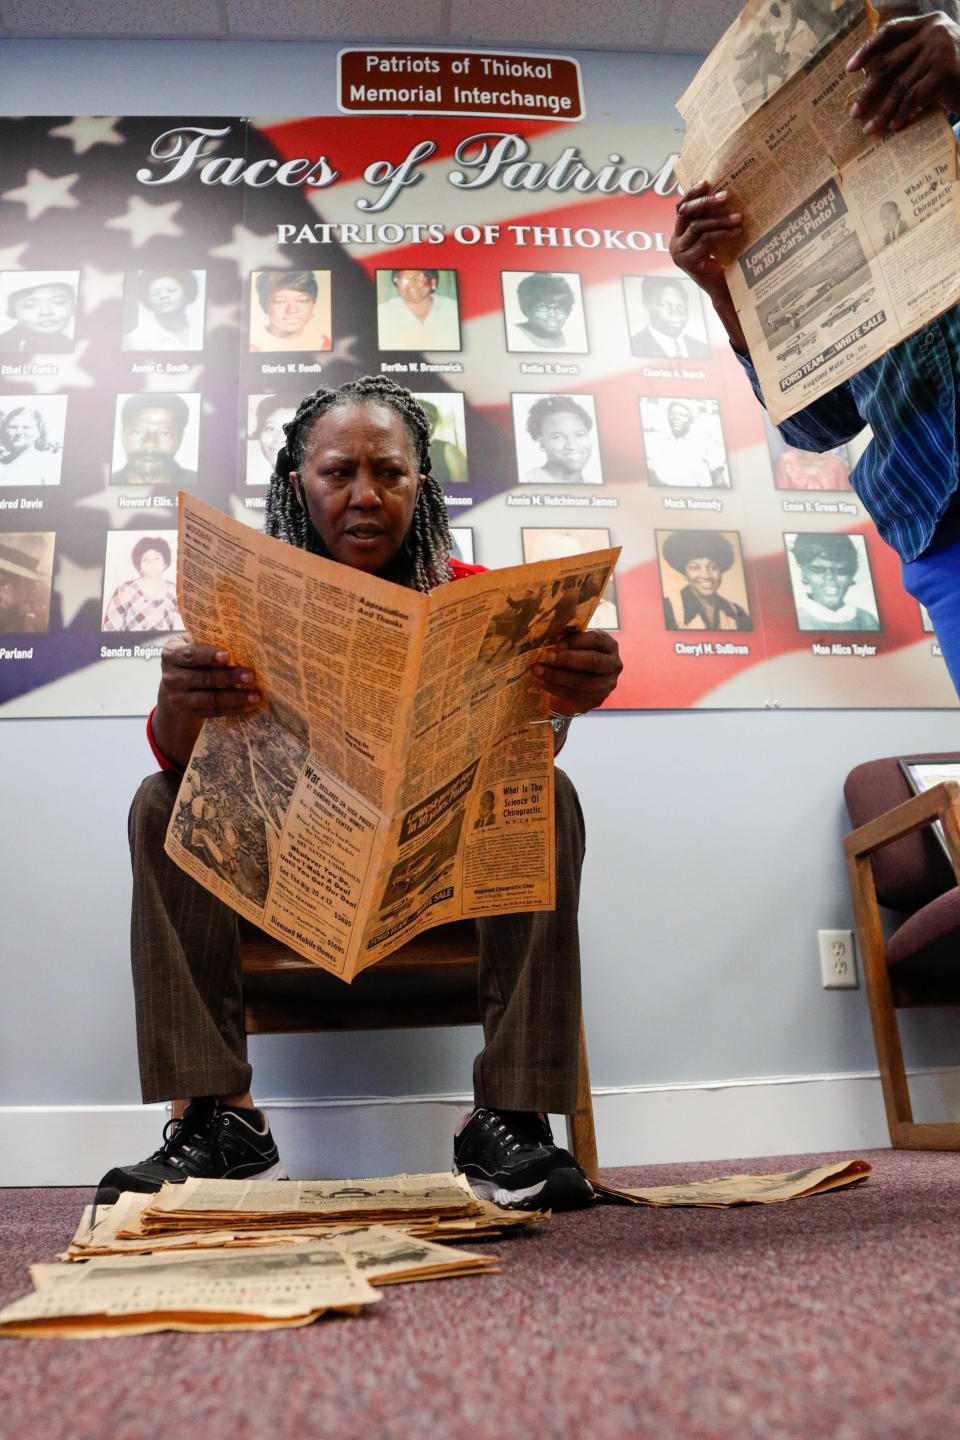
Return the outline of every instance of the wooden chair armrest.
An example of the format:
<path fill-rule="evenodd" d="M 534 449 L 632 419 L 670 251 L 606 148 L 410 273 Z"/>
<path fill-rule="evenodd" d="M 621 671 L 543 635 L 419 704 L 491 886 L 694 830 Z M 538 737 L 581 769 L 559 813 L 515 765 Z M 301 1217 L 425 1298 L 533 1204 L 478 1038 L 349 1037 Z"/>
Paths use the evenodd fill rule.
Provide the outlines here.
<path fill-rule="evenodd" d="M 875 851 L 936 821 L 941 820 L 954 870 L 960 884 L 960 784 L 953 781 L 944 781 L 917 795 L 852 831 L 845 837 L 844 848 L 849 863 L 868 856 Z"/>

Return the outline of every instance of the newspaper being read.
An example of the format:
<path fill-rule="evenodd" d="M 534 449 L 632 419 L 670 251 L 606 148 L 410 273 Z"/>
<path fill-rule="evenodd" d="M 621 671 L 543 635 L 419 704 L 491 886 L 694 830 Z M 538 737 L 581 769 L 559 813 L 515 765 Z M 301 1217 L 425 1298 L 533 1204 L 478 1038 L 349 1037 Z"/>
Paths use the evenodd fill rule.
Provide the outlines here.
<path fill-rule="evenodd" d="M 206 722 L 184 777 L 166 840 L 167 854 L 190 875 L 248 919 L 311 961 L 347 980 L 424 929 L 458 918 L 554 908 L 553 740 L 547 698 L 528 674 L 537 653 L 569 632 L 586 628 L 620 551 L 608 550 L 471 576 L 424 595 L 273 540 L 181 492 L 178 564 L 179 609 L 194 640 L 227 648 L 233 663 L 251 666 L 265 701 L 258 714 Z"/>
<path fill-rule="evenodd" d="M 729 251 L 718 250 L 772 421 L 778 423 L 835 386 L 960 300 L 960 195 L 956 141 L 945 114 L 936 109 L 898 132 L 867 136 L 848 110 L 865 79 L 864 72 L 845 73 L 846 62 L 876 27 L 876 12 L 862 0 L 752 0 L 718 43 L 677 105 L 688 126 L 675 172 L 686 189 L 701 179 L 731 192 L 731 208 L 743 212 L 743 231 Z"/>

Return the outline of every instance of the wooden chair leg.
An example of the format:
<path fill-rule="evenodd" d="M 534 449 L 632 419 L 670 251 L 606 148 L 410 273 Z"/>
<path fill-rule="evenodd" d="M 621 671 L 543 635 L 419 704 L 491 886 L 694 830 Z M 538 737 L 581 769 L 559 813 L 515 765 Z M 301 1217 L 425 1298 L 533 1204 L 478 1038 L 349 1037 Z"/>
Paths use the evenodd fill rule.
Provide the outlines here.
<path fill-rule="evenodd" d="M 575 1111 L 567 1119 L 568 1144 L 573 1155 L 589 1180 L 598 1179 L 598 1161 L 595 1126 L 583 1020 L 581 1014 L 578 1065 L 578 1091 Z"/>

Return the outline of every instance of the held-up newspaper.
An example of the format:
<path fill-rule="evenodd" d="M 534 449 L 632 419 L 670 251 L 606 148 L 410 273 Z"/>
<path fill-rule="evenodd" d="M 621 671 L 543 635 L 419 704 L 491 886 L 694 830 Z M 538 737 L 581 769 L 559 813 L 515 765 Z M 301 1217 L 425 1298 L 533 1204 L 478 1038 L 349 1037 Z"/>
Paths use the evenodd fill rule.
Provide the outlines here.
<path fill-rule="evenodd" d="M 936 109 L 897 132 L 866 136 L 848 109 L 866 78 L 863 72 L 846 73 L 845 64 L 875 29 L 877 14 L 864 0 L 751 0 L 717 45 L 677 105 L 688 126 L 676 174 L 686 189 L 701 179 L 731 192 L 731 209 L 743 212 L 743 228 L 732 253 L 719 253 L 772 421 L 779 423 L 868 364 L 960 299 L 960 196 L 956 141 L 945 114 Z"/>
<path fill-rule="evenodd" d="M 233 663 L 252 667 L 265 702 L 254 716 L 208 720 L 194 749 L 167 833 L 166 853 L 194 878 L 250 921 L 344 981 L 430 926 L 463 918 L 554 907 L 553 739 L 547 698 L 529 676 L 530 665 L 543 647 L 588 624 L 620 551 L 615 549 L 484 573 L 442 586 L 427 596 L 268 538 L 181 492 L 178 567 L 179 607 L 194 640 L 227 648 Z"/>

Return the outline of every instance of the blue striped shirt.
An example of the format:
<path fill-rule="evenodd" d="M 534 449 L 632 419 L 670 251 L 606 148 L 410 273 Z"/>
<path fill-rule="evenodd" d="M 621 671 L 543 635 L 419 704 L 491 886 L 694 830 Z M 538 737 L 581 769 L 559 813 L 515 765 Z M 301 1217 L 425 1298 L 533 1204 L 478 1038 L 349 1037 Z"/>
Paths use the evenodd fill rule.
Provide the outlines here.
<path fill-rule="evenodd" d="M 786 443 L 799 449 L 823 451 L 848 441 L 869 424 L 874 436 L 852 473 L 851 482 L 884 540 L 906 561 L 913 560 L 929 547 L 939 522 L 956 494 L 960 477 L 960 304 L 903 341 L 855 375 L 786 420 L 778 428 Z M 750 358 L 737 354 L 759 400 L 764 400 Z"/>

